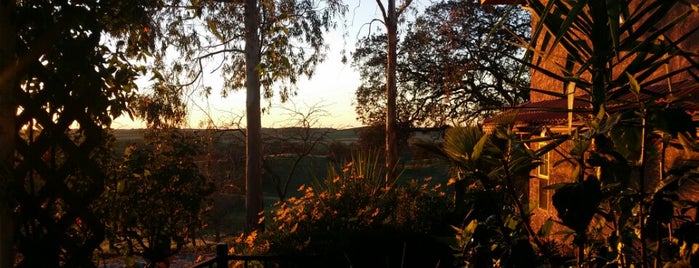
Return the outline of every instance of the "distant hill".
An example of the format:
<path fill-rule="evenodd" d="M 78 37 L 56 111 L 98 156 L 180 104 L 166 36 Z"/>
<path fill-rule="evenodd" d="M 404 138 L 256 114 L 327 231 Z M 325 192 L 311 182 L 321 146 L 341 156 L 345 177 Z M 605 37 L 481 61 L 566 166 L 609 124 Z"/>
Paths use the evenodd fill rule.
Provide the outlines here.
<path fill-rule="evenodd" d="M 330 141 L 339 141 L 345 143 L 358 142 L 358 133 L 365 127 L 359 127 L 357 128 L 342 129 L 322 128 L 314 128 L 311 130 L 320 133 L 325 133 Z M 117 147 L 123 149 L 127 144 L 136 143 L 141 143 L 143 138 L 143 133 L 147 130 L 143 129 L 114 129 L 113 132 L 117 142 Z M 263 128 L 262 131 L 263 137 L 287 132 L 290 133 L 294 133 L 300 128 Z M 242 139 L 242 133 L 237 129 L 230 129 L 228 130 L 219 130 L 219 133 L 222 133 L 222 140 L 225 141 L 227 135 L 231 139 Z M 186 129 L 187 131 L 198 132 L 209 131 L 206 129 Z"/>
<path fill-rule="evenodd" d="M 357 127 L 355 128 L 342 129 L 324 128 L 313 128 L 313 131 L 322 132 L 329 132 L 329 137 L 333 139 L 352 139 L 357 138 L 357 133 L 367 127 Z M 113 129 L 113 132 L 118 139 L 123 140 L 121 139 L 127 140 L 129 139 L 140 138 L 142 134 L 146 129 Z M 263 128 L 262 130 L 263 134 L 267 133 L 267 134 L 271 133 L 275 131 L 294 130 L 299 128 L 290 127 L 286 128 Z M 185 130 L 198 132 L 199 131 L 207 131 L 207 129 L 187 129 Z M 218 130 L 221 131 L 232 131 L 230 132 L 238 131 L 238 129 L 229 129 L 227 130 Z"/>

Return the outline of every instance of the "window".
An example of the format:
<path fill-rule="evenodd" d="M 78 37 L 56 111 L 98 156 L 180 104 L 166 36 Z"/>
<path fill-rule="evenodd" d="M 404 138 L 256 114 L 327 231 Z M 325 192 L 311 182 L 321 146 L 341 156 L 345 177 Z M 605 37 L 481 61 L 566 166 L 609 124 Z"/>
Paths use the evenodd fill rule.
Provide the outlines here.
<path fill-rule="evenodd" d="M 548 209 L 549 197 L 549 190 L 544 188 L 549 185 L 549 180 L 545 178 L 538 178 L 539 182 L 539 194 L 538 207 L 542 209 Z"/>
<path fill-rule="evenodd" d="M 549 171 L 550 165 L 549 161 L 550 157 L 548 151 L 546 154 L 542 155 L 541 160 L 541 164 L 538 168 L 538 172 L 537 176 L 541 178 L 545 178 L 548 179 L 549 175 Z M 544 143 L 540 143 L 540 148 L 545 146 L 546 144 Z"/>
<path fill-rule="evenodd" d="M 537 169 L 538 191 L 538 207 L 542 209 L 549 209 L 549 200 L 550 190 L 546 189 L 547 186 L 549 186 L 550 162 L 550 151 L 541 156 L 541 163 Z M 545 142 L 538 143 L 539 148 L 546 146 Z M 541 136 L 545 137 L 546 132 L 542 132 Z"/>

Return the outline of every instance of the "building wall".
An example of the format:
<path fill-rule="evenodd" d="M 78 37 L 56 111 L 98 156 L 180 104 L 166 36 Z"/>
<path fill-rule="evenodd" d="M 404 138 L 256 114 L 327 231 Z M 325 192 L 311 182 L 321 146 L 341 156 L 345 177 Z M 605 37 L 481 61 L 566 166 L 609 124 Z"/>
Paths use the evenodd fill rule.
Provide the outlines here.
<path fill-rule="evenodd" d="M 534 88 L 557 93 L 564 93 L 564 86 L 563 82 L 552 78 L 543 73 L 532 68 L 530 69 L 531 87 Z M 534 64 L 546 70 L 560 75 L 562 73 L 558 66 L 562 66 L 560 64 L 564 63 L 567 53 L 561 46 L 558 46 L 553 49 L 548 57 L 538 57 L 533 59 Z M 539 92 L 531 91 L 530 96 L 530 102 L 537 102 L 547 100 L 556 99 L 557 97 L 549 95 Z M 535 49 L 542 51 L 549 51 L 550 47 L 544 47 L 543 34 L 535 41 Z M 532 15 L 531 21 L 533 29 L 540 21 L 536 15 Z M 549 1 L 543 0 L 544 5 Z"/>

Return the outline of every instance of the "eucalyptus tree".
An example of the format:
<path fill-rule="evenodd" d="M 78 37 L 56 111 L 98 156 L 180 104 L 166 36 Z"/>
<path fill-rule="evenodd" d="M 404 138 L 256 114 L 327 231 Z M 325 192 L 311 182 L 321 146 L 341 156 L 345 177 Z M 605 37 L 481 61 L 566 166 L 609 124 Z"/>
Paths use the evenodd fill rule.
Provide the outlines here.
<path fill-rule="evenodd" d="M 408 9 L 413 0 L 404 0 L 400 6 L 396 6 L 396 0 L 388 0 L 385 5 L 381 0 L 376 0 L 377 5 L 381 11 L 382 21 L 386 29 L 386 111 L 385 115 L 386 139 L 385 148 L 386 156 L 386 167 L 388 170 L 386 176 L 386 186 L 395 181 L 397 176 L 396 170 L 398 161 L 397 122 L 396 104 L 397 92 L 397 82 L 396 84 L 397 65 L 398 22 L 402 14 Z"/>
<path fill-rule="evenodd" d="M 417 127 L 439 127 L 451 123 L 472 123 L 504 107 L 511 107 L 528 100 L 528 73 L 518 61 L 509 57 L 510 53 L 524 52 L 517 46 L 518 38 L 527 38 L 530 29 L 528 16 L 521 10 L 513 10 L 506 6 L 485 6 L 473 1 L 442 1 L 433 3 L 407 25 L 398 48 L 397 84 L 400 89 L 397 96 L 397 120 L 399 124 Z M 369 125 L 381 124 L 386 103 L 384 91 L 385 83 L 380 77 L 385 71 L 385 63 L 381 60 L 386 57 L 383 45 L 386 41 L 386 35 L 374 35 L 362 39 L 353 54 L 353 64 L 359 71 L 362 82 L 356 93 L 357 102 L 356 111 L 363 123 Z"/>
<path fill-rule="evenodd" d="M 178 73 L 191 80 L 179 83 L 180 87 L 198 85 L 194 82 L 209 79 L 203 74 L 213 70 L 207 65 L 213 62 L 216 66 L 212 68 L 222 76 L 223 84 L 220 92 L 224 97 L 233 90 L 246 89 L 246 186 L 247 230 L 263 228 L 259 218 L 262 210 L 261 163 L 261 98 L 273 98 L 276 92 L 283 102 L 296 93 L 296 84 L 302 76 L 312 77 L 317 64 L 324 59 L 327 50 L 323 33 L 338 26 L 335 16 L 344 14 L 347 8 L 338 0 L 261 0 L 227 0 L 213 1 L 194 1 L 186 5 L 176 2 L 171 5 L 172 9 L 161 14 L 164 22 L 159 31 L 179 38 L 164 39 L 165 47 L 175 46 L 180 54 L 176 62 L 168 63 L 165 50 L 159 57 L 159 64 L 173 72 Z M 205 93 L 210 95 L 212 87 L 205 85 Z"/>
<path fill-rule="evenodd" d="M 142 70 L 130 57 L 145 56 L 152 47 L 153 36 L 148 31 L 154 26 L 150 16 L 160 3 L 153 1 L 82 1 L 78 4 L 65 1 L 28 1 L 0 1 L 0 139 L 3 143 L 0 153 L 2 175 L 0 193 L 0 267 L 11 267 L 16 264 L 21 267 L 93 267 L 92 259 L 94 250 L 98 248 L 104 237 L 104 226 L 90 205 L 104 190 L 103 157 L 106 153 L 106 131 L 112 119 L 129 111 L 128 104 L 138 89 L 134 81 Z M 13 250 L 20 256 L 16 259 Z"/>

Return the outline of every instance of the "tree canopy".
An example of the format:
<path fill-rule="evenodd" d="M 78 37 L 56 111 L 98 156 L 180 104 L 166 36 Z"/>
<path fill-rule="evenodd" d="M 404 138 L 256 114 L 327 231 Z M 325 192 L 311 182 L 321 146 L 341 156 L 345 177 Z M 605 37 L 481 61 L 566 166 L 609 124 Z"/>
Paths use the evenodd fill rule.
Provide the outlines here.
<path fill-rule="evenodd" d="M 160 76 L 177 75 L 171 77 L 174 85 L 199 87 L 204 94 L 220 94 L 225 97 L 231 92 L 246 88 L 245 55 L 245 2 L 241 0 L 219 1 L 207 0 L 188 3 L 173 1 L 155 18 L 162 22 L 155 31 L 162 37 L 159 41 L 160 53 L 154 54 L 158 59 L 156 66 Z M 323 33 L 339 26 L 335 16 L 346 13 L 346 7 L 340 0 L 259 0 L 259 22 L 256 26 L 259 37 L 259 65 L 256 69 L 260 76 L 263 97 L 271 98 L 277 95 L 283 102 L 295 94 L 295 85 L 302 76 L 313 76 L 316 65 L 325 58 L 327 50 Z M 211 81 L 207 81 L 205 75 L 210 72 L 220 76 L 224 82 L 222 88 L 212 88 Z"/>
<path fill-rule="evenodd" d="M 398 46 L 398 124 L 418 126 L 440 126 L 453 122 L 472 122 L 494 112 L 498 108 L 513 106 L 528 100 L 528 91 L 523 89 L 528 83 L 527 73 L 517 61 L 508 57 L 506 53 L 519 54 L 516 34 L 526 39 L 529 29 L 529 19 L 525 12 L 502 6 L 482 6 L 476 1 L 442 1 L 433 4 L 406 26 Z M 382 75 L 385 71 L 385 50 L 386 36 L 381 33 L 362 38 L 352 56 L 353 64 L 360 74 L 362 82 L 356 93 L 357 101 L 356 111 L 363 124 L 373 125 L 380 124 L 383 117 L 386 99 L 383 93 L 385 82 Z"/>

